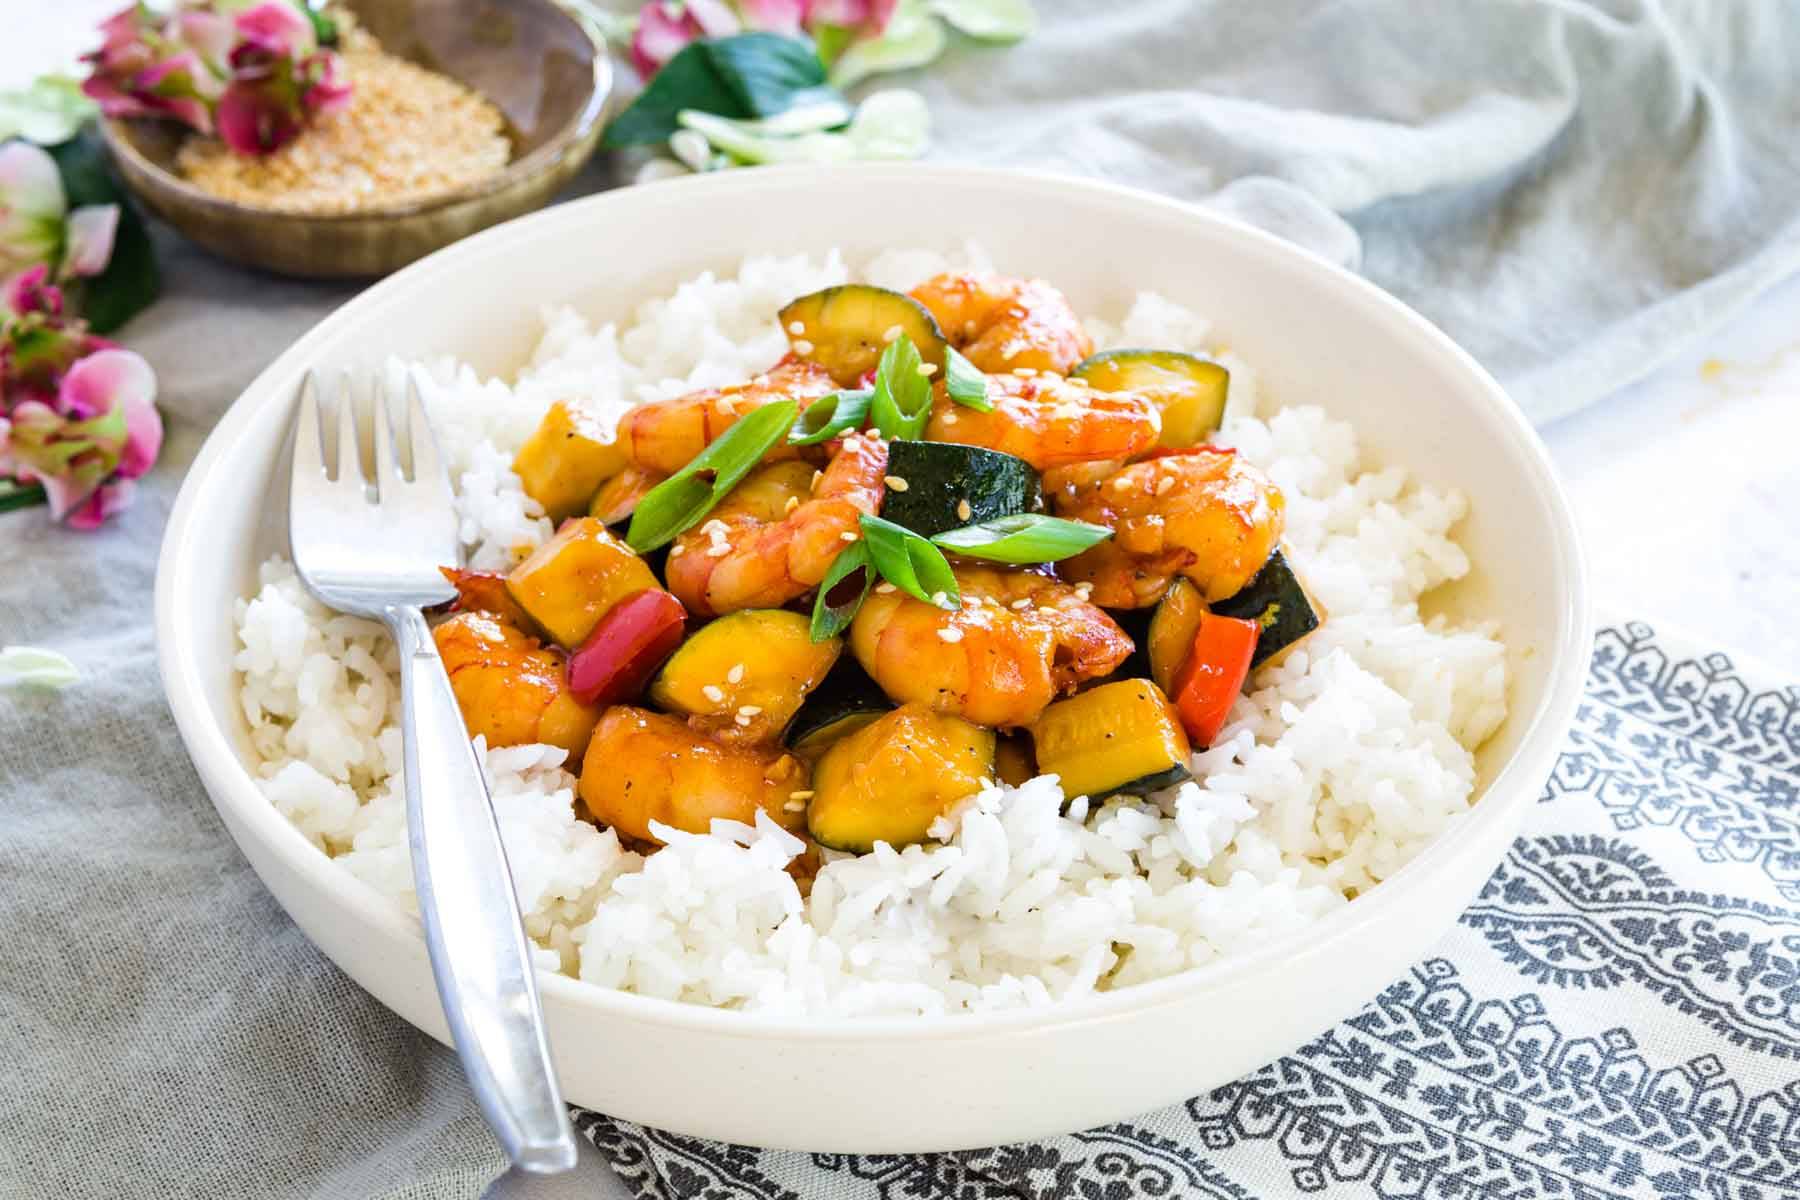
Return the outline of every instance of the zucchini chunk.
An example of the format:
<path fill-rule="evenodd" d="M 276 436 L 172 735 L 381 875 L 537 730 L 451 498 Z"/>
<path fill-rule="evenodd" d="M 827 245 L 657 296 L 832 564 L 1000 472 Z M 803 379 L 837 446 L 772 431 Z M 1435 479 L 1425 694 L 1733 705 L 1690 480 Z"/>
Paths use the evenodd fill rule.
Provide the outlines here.
<path fill-rule="evenodd" d="M 652 682 L 648 695 L 661 708 L 693 718 L 692 726 L 730 741 L 764 742 L 777 738 L 812 690 L 820 684 L 840 656 L 843 643 L 837 637 L 813 643 L 807 616 L 781 609 L 750 609 L 734 612 L 705 625 L 682 644 Z"/>
<path fill-rule="evenodd" d="M 1175 694 L 1174 679 L 1191 649 L 1202 618 L 1208 610 L 1198 588 L 1184 576 L 1177 578 L 1151 615 L 1146 638 L 1150 676 L 1166 695 Z"/>
<path fill-rule="evenodd" d="M 1181 352 L 1122 349 L 1097 353 L 1077 364 L 1070 375 L 1087 380 L 1092 387 L 1108 391 L 1134 391 L 1151 398 L 1162 412 L 1161 447 L 1186 448 L 1202 444 L 1222 423 L 1228 393 L 1229 373 L 1221 364 Z"/>
<path fill-rule="evenodd" d="M 889 444 L 888 478 L 905 480 L 904 491 L 890 485 L 884 495 L 880 516 L 926 537 L 970 524 L 1043 509 L 1039 473 L 1025 461 L 1007 453 L 948 442 L 896 440 Z"/>
<path fill-rule="evenodd" d="M 1278 547 L 1251 581 L 1235 595 L 1211 605 L 1211 611 L 1217 614 L 1256 622 L 1262 628 L 1252 660 L 1252 670 L 1266 663 L 1279 663 L 1293 647 L 1319 627 L 1327 616 L 1324 607 L 1310 595 L 1282 549 Z"/>
<path fill-rule="evenodd" d="M 834 743 L 817 763 L 811 780 L 814 793 L 807 810 L 808 831 L 821 846 L 865 854 L 879 840 L 897 848 L 925 840 L 932 823 L 962 800 L 980 791 L 993 769 L 996 735 L 990 730 L 911 702 L 881 717 Z"/>
<path fill-rule="evenodd" d="M 848 284 L 829 288 L 797 298 L 781 310 L 778 317 L 797 355 L 825 366 L 840 387 L 854 386 L 869 372 L 875 369 L 889 341 L 887 331 L 896 328 L 911 339 L 924 361 L 944 369 L 946 340 L 930 312 L 921 303 L 902 293 L 866 284 Z"/>
<path fill-rule="evenodd" d="M 565 522 L 557 534 L 509 572 L 505 585 L 512 598 L 550 638 L 569 651 L 579 648 L 614 603 L 637 591 L 661 587 L 648 565 L 596 518 L 584 517 Z"/>
<path fill-rule="evenodd" d="M 786 739 L 790 749 L 805 761 L 815 763 L 832 744 L 893 710 L 894 705 L 884 692 L 853 659 L 843 659 L 806 699 L 788 726 Z"/>
<path fill-rule="evenodd" d="M 1190 742 L 1165 694 L 1150 680 L 1134 679 L 1105 684 L 1049 706 L 1031 729 L 1040 773 L 1059 775 L 1066 796 L 1088 795 L 1098 800 L 1119 793 L 1148 794 L 1189 779 Z"/>
<path fill-rule="evenodd" d="M 1034 751 L 1028 734 L 1022 730 L 1015 730 L 997 737 L 995 756 L 995 771 L 1001 781 L 1010 786 L 1020 786 L 1039 774 L 1036 764 Z"/>
<path fill-rule="evenodd" d="M 569 401 L 554 402 L 535 432 L 521 446 L 513 462 L 513 470 L 520 477 L 525 493 L 540 503 L 551 520 L 557 522 L 584 513 L 604 482 L 622 472 L 629 462 L 614 430 L 604 428 L 592 415 Z"/>

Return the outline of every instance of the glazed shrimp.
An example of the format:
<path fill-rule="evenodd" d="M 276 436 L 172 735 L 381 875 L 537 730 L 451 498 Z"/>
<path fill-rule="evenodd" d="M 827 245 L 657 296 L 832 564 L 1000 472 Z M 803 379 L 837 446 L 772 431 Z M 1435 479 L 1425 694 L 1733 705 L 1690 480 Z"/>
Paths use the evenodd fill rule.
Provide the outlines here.
<path fill-rule="evenodd" d="M 432 632 L 470 736 L 483 735 L 490 747 L 543 743 L 568 749 L 572 760 L 582 755 L 600 714 L 598 708 L 580 704 L 568 691 L 563 657 L 490 612 L 464 611 L 439 624 Z"/>
<path fill-rule="evenodd" d="M 1056 697 L 1073 691 L 1081 682 L 1111 673 L 1132 651 L 1132 641 L 1107 614 L 1087 601 L 1081 590 L 1041 573 L 959 564 L 954 570 L 962 597 L 962 608 L 950 612 L 893 590 L 871 592 L 851 625 L 849 646 L 859 663 L 896 703 L 917 702 L 983 726 L 1010 727 L 1029 725 Z"/>
<path fill-rule="evenodd" d="M 628 706 L 613 706 L 600 717 L 582 764 L 578 792 L 589 816 L 626 836 L 643 842 L 658 843 L 649 825 L 653 821 L 688 833 L 709 833 L 714 818 L 753 823 L 758 808 L 785 827 L 799 828 L 805 807 L 796 801 L 795 792 L 804 797 L 809 775 L 806 765 L 780 747 L 726 745 L 692 729 L 679 718 Z"/>
<path fill-rule="evenodd" d="M 741 385 L 703 389 L 667 400 L 649 402 L 628 410 L 620 421 L 618 437 L 633 465 L 650 472 L 669 475 L 685 466 L 740 417 L 770 402 L 791 398 L 799 400 L 802 408 L 836 388 L 829 373 L 816 363 L 789 357 L 768 371 Z M 769 455 L 770 460 L 796 457 L 795 449 L 782 442 Z"/>
<path fill-rule="evenodd" d="M 666 573 L 669 590 L 695 615 L 710 616 L 745 608 L 779 607 L 820 584 L 835 557 L 860 535 L 859 516 L 877 511 L 883 497 L 888 448 L 878 437 L 850 435 L 823 472 L 816 473 L 804 462 L 786 461 L 762 465 L 734 489 L 703 524 L 679 537 L 670 552 Z"/>
<path fill-rule="evenodd" d="M 1024 459 L 1040 471 L 1096 460 L 1125 460 L 1155 447 L 1161 430 L 1160 413 L 1153 400 L 1133 392 L 1101 392 L 1054 375 L 988 377 L 988 398 L 994 409 L 986 413 L 954 403 L 940 384 L 926 435 L 927 440 L 961 443 L 1001 451 Z"/>
<path fill-rule="evenodd" d="M 1112 608 L 1137 608 L 1155 604 L 1178 574 L 1191 579 L 1209 603 L 1236 594 L 1262 567 L 1278 543 L 1284 525 L 1284 496 L 1268 477 L 1230 450 L 1203 448 L 1155 457 L 1123 468 L 1095 488 L 1053 497 L 1059 515 L 1112 527 L 1114 537 L 1058 565 L 1064 578 L 1092 583 L 1094 602 Z"/>
<path fill-rule="evenodd" d="M 989 274 L 955 272 L 938 275 L 913 289 L 910 295 L 932 313 L 948 340 L 982 371 L 1005 373 L 1021 367 L 1063 374 L 1093 351 L 1093 344 L 1063 294 L 1043 280 L 1024 280 Z"/>

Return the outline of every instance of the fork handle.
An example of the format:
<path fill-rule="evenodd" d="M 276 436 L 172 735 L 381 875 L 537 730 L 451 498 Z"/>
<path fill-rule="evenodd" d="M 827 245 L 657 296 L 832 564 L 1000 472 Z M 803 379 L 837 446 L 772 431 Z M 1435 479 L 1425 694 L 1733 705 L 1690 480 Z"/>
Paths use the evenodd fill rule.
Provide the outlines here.
<path fill-rule="evenodd" d="M 434 976 L 451 1034 L 480 1109 L 512 1161 L 524 1170 L 547 1173 L 571 1169 L 577 1160 L 574 1137 L 550 1059 L 529 950 L 487 786 L 441 659 L 419 608 L 395 606 L 384 614 L 401 658 L 407 826 L 417 894 Z"/>

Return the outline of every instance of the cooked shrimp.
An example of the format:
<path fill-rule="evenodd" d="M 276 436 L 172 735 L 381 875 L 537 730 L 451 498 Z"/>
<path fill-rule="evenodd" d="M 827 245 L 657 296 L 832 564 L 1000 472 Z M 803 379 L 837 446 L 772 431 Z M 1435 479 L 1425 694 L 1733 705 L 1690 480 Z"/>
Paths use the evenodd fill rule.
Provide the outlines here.
<path fill-rule="evenodd" d="M 628 519 L 644 496 L 668 476 L 660 472 L 651 471 L 635 466 L 629 466 L 603 484 L 590 503 L 589 514 L 598 518 L 607 525 L 617 525 Z"/>
<path fill-rule="evenodd" d="M 484 735 L 490 747 L 543 743 L 568 749 L 572 761 L 583 753 L 600 713 L 598 708 L 581 704 L 568 692 L 563 657 L 490 612 L 468 611 L 457 614 L 434 628 L 433 635 L 470 735 Z"/>
<path fill-rule="evenodd" d="M 726 745 L 692 729 L 679 718 L 628 706 L 614 706 L 605 711 L 589 743 L 577 791 L 591 817 L 630 838 L 657 843 L 649 825 L 653 821 L 690 833 L 709 833 L 714 818 L 753 823 L 758 807 L 783 826 L 795 828 L 802 824 L 809 773 L 803 762 L 779 747 Z"/>
<path fill-rule="evenodd" d="M 702 525 L 680 536 L 671 550 L 666 572 L 669 589 L 694 615 L 711 616 L 740 609 L 777 607 L 799 597 L 821 582 L 835 557 L 860 536 L 859 517 L 878 510 L 883 497 L 887 444 L 872 436 L 850 435 L 814 483 L 814 472 L 805 462 L 780 462 L 762 465 L 735 488 Z"/>
<path fill-rule="evenodd" d="M 1093 351 L 1092 342 L 1063 294 L 1043 280 L 1024 280 L 989 274 L 956 272 L 939 275 L 912 289 L 911 296 L 929 310 L 950 342 L 984 372 L 1005 373 L 1020 367 L 1063 374 Z"/>
<path fill-rule="evenodd" d="M 628 410 L 620 421 L 618 436 L 633 464 L 650 471 L 669 475 L 685 466 L 739 418 L 770 402 L 791 398 L 799 400 L 802 408 L 836 388 L 830 374 L 818 363 L 789 357 L 767 372 L 743 384 L 722 388 L 706 388 L 667 400 L 649 402 Z M 769 458 L 795 457 L 798 451 L 782 442 L 770 453 Z"/>
<path fill-rule="evenodd" d="M 1132 652 L 1132 641 L 1107 614 L 1088 602 L 1076 588 L 1041 573 L 958 564 L 954 569 L 962 597 L 962 608 L 951 613 L 895 590 L 875 590 L 865 601 L 850 629 L 850 649 L 864 669 L 897 703 L 916 701 L 983 726 L 1010 727 L 1029 725 L 1057 696 L 1073 691 L 1081 682 L 1108 674 Z"/>
<path fill-rule="evenodd" d="M 987 396 L 994 409 L 985 413 L 955 403 L 939 385 L 926 439 L 979 446 L 1012 454 L 1043 470 L 1101 459 L 1125 460 L 1155 447 L 1160 433 L 1160 413 L 1152 399 L 1130 392 L 1101 392 L 1053 375 L 1026 376 L 989 376 Z"/>
<path fill-rule="evenodd" d="M 1093 583 L 1093 601 L 1113 609 L 1154 605 L 1178 574 L 1191 579 L 1210 603 L 1236 594 L 1263 566 L 1279 540 L 1284 525 L 1284 496 L 1268 477 L 1230 450 L 1202 448 L 1153 458 L 1122 468 L 1099 486 L 1070 498 L 1058 494 L 1054 503 L 1060 515 L 1111 527 L 1114 537 L 1058 565 L 1064 578 Z"/>

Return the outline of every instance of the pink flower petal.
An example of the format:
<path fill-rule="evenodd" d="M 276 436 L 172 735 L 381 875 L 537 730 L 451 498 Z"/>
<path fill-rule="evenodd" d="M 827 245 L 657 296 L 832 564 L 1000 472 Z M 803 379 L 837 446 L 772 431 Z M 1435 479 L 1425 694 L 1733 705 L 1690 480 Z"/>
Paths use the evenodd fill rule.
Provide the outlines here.
<path fill-rule="evenodd" d="M 326 115 L 348 107 L 352 87 L 341 71 L 341 61 L 336 54 L 323 51 L 310 56 L 301 65 L 303 75 L 309 80 L 301 97 L 302 107 L 314 115 Z"/>
<path fill-rule="evenodd" d="M 870 0 L 809 0 L 805 21 L 808 28 L 815 28 L 822 25 L 829 25 L 852 29 L 860 26 L 868 18 L 870 11 Z"/>
<path fill-rule="evenodd" d="M 156 389 L 155 375 L 145 360 L 135 352 L 119 349 L 104 349 L 76 361 L 63 376 L 57 393 L 60 411 L 85 418 L 112 412 L 123 405 L 128 441 L 134 412 L 153 405 Z M 153 434 L 147 424 L 140 426 L 141 445 L 148 449 L 152 461 L 160 446 L 161 426 L 157 419 Z"/>
<path fill-rule="evenodd" d="M 261 155 L 273 152 L 300 132 L 301 124 L 297 113 L 286 111 L 253 82 L 236 81 L 229 86 L 217 104 L 216 117 L 218 134 L 234 152 L 246 155 Z"/>
<path fill-rule="evenodd" d="M 156 111 L 141 99 L 121 89 L 114 80 L 101 75 L 94 75 L 83 81 L 81 88 L 83 93 L 98 104 L 103 114 L 113 118 L 126 119 L 153 115 Z"/>
<path fill-rule="evenodd" d="M 801 30 L 806 14 L 806 0 L 738 0 L 746 23 L 753 28 L 790 35 L 797 35 Z"/>
<path fill-rule="evenodd" d="M 191 48 L 212 74 L 223 75 L 235 35 L 232 22 L 221 14 L 201 9 L 183 9 L 173 16 L 171 26 L 175 39 Z"/>
<path fill-rule="evenodd" d="M 686 13 L 698 26 L 702 34 L 707 37 L 725 37 L 741 32 L 743 27 L 732 7 L 723 0 L 686 0 Z"/>
<path fill-rule="evenodd" d="M 15 139 L 0 146 L 0 212 L 13 217 L 61 220 L 67 208 L 66 197 L 55 161 L 45 150 L 25 140 Z"/>
<path fill-rule="evenodd" d="M 899 0 L 870 0 L 869 25 L 869 32 L 877 36 L 885 31 L 898 7 Z"/>
<path fill-rule="evenodd" d="M 311 23 L 294 5 L 282 0 L 265 0 L 238 13 L 235 18 L 235 29 L 238 36 L 274 57 L 296 59 L 309 53 L 316 47 Z"/>
<path fill-rule="evenodd" d="M 120 216 L 120 207 L 116 204 L 84 206 L 74 209 L 69 215 L 66 225 L 65 244 L 61 272 L 66 276 L 92 276 L 102 273 L 110 259 Z"/>
<path fill-rule="evenodd" d="M 81 502 L 69 510 L 63 520 L 69 528 L 90 531 L 99 528 L 105 520 L 129 508 L 135 499 L 135 485 L 130 479 L 115 479 L 102 485 Z"/>
<path fill-rule="evenodd" d="M 631 45 L 631 54 L 634 65 L 643 79 L 648 80 L 661 66 L 702 33 L 700 27 L 684 9 L 678 9 L 672 14 L 670 6 L 657 0 L 650 0 L 640 11 L 638 23 Z"/>
<path fill-rule="evenodd" d="M 47 264 L 40 263 L 8 279 L 0 293 L 0 301 L 9 312 L 16 314 L 43 313 L 53 316 L 60 315 L 63 310 L 63 297 L 60 290 L 48 282 L 49 269 Z"/>

